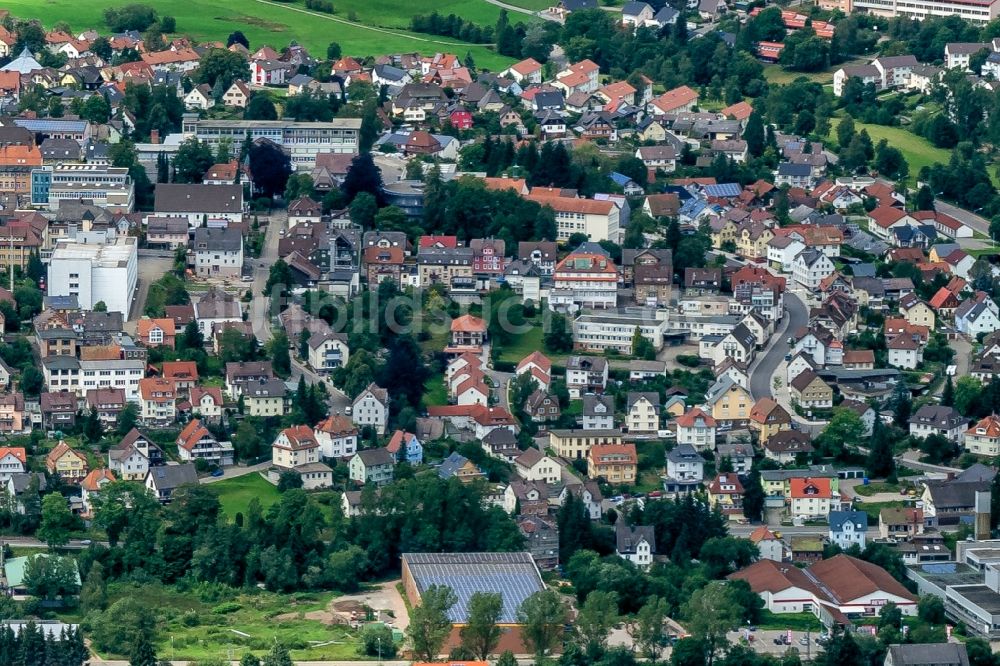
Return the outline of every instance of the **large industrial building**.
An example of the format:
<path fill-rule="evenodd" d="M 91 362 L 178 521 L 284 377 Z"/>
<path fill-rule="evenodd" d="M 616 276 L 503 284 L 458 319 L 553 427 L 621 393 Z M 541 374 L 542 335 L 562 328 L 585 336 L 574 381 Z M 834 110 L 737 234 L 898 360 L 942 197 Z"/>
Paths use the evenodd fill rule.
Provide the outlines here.
<path fill-rule="evenodd" d="M 451 587 L 458 600 L 449 611 L 449 618 L 453 624 L 453 629 L 443 649 L 445 655 L 461 644 L 459 631 L 468 622 L 469 602 L 475 592 L 500 593 L 503 600 L 503 608 L 497 624 L 504 630 L 496 650 L 499 653 L 509 649 L 517 655 L 529 652 L 523 644 L 522 627 L 518 622 L 518 610 L 525 599 L 545 588 L 539 570 L 528 552 L 510 553 L 403 553 L 402 558 L 402 580 L 407 597 L 411 605 L 418 605 L 422 594 L 431 586 L 440 585 Z"/>

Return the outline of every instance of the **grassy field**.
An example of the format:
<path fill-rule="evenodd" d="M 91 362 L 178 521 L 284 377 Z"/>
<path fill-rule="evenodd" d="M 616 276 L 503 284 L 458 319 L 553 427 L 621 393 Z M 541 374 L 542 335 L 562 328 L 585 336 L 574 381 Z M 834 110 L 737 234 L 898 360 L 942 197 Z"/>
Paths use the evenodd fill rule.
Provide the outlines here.
<path fill-rule="evenodd" d="M 760 623 L 757 625 L 759 629 L 766 630 L 776 630 L 780 631 L 788 629 L 795 631 L 812 631 L 817 632 L 822 630 L 822 625 L 818 619 L 811 613 L 798 613 L 776 614 L 763 609 Z"/>
<path fill-rule="evenodd" d="M 950 157 L 950 151 L 938 148 L 925 139 L 914 134 L 905 129 L 894 127 L 856 123 L 855 127 L 858 132 L 865 128 L 872 139 L 873 143 L 877 144 L 883 138 L 887 140 L 888 144 L 897 148 L 902 152 L 909 166 L 910 181 L 915 182 L 916 176 L 922 167 L 937 163 L 948 164 Z"/>
<path fill-rule="evenodd" d="M 852 489 L 855 494 L 863 496 L 871 496 L 878 493 L 898 493 L 900 488 L 899 484 L 894 484 L 883 482 L 873 482 L 866 485 L 857 485 Z"/>
<path fill-rule="evenodd" d="M 224 513 L 228 518 L 233 519 L 237 513 L 246 513 L 250 501 L 255 497 L 259 499 L 263 510 L 278 501 L 279 495 L 277 488 L 257 473 L 253 473 L 238 477 L 217 482 L 207 486 L 218 493 L 220 502 Z"/>
<path fill-rule="evenodd" d="M 426 381 L 424 387 L 424 399 L 423 401 L 425 406 L 439 406 L 448 404 L 448 397 L 447 388 L 444 383 L 444 379 L 443 374 L 435 374 Z"/>
<path fill-rule="evenodd" d="M 771 83 L 778 84 L 789 84 L 800 78 L 803 78 L 826 85 L 832 85 L 835 68 L 827 71 L 810 73 L 787 71 L 781 65 L 775 64 L 770 64 L 764 66 L 764 75 L 766 80 Z"/>
<path fill-rule="evenodd" d="M 276 639 L 291 648 L 292 660 L 344 660 L 357 658 L 357 635 L 351 628 L 331 624 L 331 615 L 327 609 L 335 594 L 329 593 L 282 595 L 264 592 L 234 595 L 231 600 L 206 602 L 195 592 L 182 593 L 159 585 L 135 586 L 119 584 L 110 586 L 109 595 L 111 602 L 128 595 L 135 596 L 156 609 L 159 623 L 157 654 L 162 658 L 174 660 L 239 659 L 248 650 L 262 657 Z"/>
<path fill-rule="evenodd" d="M 327 45 L 332 41 L 340 42 L 345 54 L 361 56 L 398 52 L 418 52 L 430 54 L 440 51 L 452 52 L 462 57 L 470 51 L 478 66 L 496 70 L 514 61 L 499 55 L 482 45 L 473 45 L 448 38 L 410 33 L 404 30 L 413 15 L 437 11 L 442 14 L 455 13 L 482 25 L 492 25 L 498 19 L 500 9 L 484 0 L 446 0 L 442 3 L 418 0 L 407 3 L 404 9 L 392 0 L 345 0 L 335 3 L 336 15 L 330 15 L 308 11 L 303 4 L 255 0 L 248 2 L 237 0 L 191 0 L 184 2 L 173 0 L 149 0 L 147 4 L 176 19 L 179 33 L 200 40 L 224 40 L 232 31 L 241 30 L 250 40 L 252 48 L 268 44 L 280 49 L 293 40 L 307 47 L 318 57 L 324 57 Z M 112 0 L 102 3 L 83 3 L 70 0 L 13 0 L 4 7 L 17 17 L 39 19 L 49 28 L 56 20 L 64 20 L 77 32 L 87 29 L 108 30 L 101 13 L 105 7 L 128 4 L 131 0 Z M 356 23 L 349 20 L 353 13 Z"/>

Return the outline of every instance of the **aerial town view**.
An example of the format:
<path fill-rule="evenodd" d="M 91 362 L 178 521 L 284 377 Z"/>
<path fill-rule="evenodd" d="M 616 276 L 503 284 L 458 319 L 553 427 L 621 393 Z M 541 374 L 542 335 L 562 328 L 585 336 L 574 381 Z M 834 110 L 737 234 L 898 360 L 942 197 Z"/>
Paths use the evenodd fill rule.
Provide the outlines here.
<path fill-rule="evenodd" d="M 1000 666 L 1000 0 L 105 0 L 8 0 L 0 15 L 0 666 Z"/>

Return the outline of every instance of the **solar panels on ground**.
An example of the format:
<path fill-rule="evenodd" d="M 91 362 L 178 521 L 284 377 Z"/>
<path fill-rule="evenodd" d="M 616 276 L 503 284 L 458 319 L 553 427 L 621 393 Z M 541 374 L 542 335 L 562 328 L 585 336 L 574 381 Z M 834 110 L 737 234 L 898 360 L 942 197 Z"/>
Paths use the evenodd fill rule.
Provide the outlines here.
<path fill-rule="evenodd" d="M 516 623 L 518 609 L 524 600 L 545 587 L 529 553 L 450 553 L 440 554 L 426 553 L 404 554 L 403 558 L 416 584 L 418 590 L 422 593 L 434 585 L 448 586 L 453 590 L 458 600 L 449 612 L 449 619 L 455 623 L 464 623 L 468 618 L 468 603 L 475 592 L 493 592 L 502 594 L 503 608 L 499 622 L 505 624 Z"/>

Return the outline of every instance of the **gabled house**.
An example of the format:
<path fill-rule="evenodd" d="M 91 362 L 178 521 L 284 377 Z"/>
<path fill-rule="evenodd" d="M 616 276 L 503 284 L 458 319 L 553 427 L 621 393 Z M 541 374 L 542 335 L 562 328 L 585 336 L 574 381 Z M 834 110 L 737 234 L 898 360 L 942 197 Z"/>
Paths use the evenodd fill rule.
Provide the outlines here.
<path fill-rule="evenodd" d="M 423 447 L 416 435 L 400 430 L 396 430 L 385 447 L 399 462 L 406 462 L 412 466 L 420 465 L 423 461 Z"/>
<path fill-rule="evenodd" d="M 193 462 L 198 459 L 220 466 L 228 466 L 233 464 L 234 460 L 233 446 L 228 442 L 219 442 L 206 427 L 204 427 L 199 419 L 192 419 L 179 434 L 176 441 L 179 459 L 186 462 Z"/>
<path fill-rule="evenodd" d="M 831 543 L 845 550 L 855 545 L 863 550 L 866 546 L 866 535 L 868 527 L 868 514 L 863 511 L 830 511 L 829 516 L 829 539 Z"/>
<path fill-rule="evenodd" d="M 384 435 L 388 420 L 389 404 L 388 391 L 372 383 L 353 400 L 351 414 L 354 424 L 362 428 L 369 426 L 373 428 L 377 434 Z"/>
<path fill-rule="evenodd" d="M 627 408 L 626 424 L 630 433 L 653 433 L 659 429 L 660 417 L 660 406 L 659 395 L 654 392 L 629 392 L 627 396 Z"/>
<path fill-rule="evenodd" d="M 617 522 L 615 527 L 616 545 L 616 554 L 621 558 L 629 561 L 641 568 L 645 569 L 652 565 L 654 557 L 657 553 L 655 535 L 653 526 L 629 526 L 622 520 Z"/>
<path fill-rule="evenodd" d="M 696 406 L 675 419 L 676 429 L 676 437 L 678 445 L 689 445 L 700 451 L 715 449 L 717 423 L 714 418 Z"/>
<path fill-rule="evenodd" d="M 73 449 L 62 440 L 47 454 L 45 461 L 46 469 L 50 474 L 57 474 L 68 483 L 78 483 L 89 473 L 89 467 L 87 459 L 83 454 Z"/>
<path fill-rule="evenodd" d="M 792 400 L 804 408 L 812 408 L 827 409 L 833 406 L 833 389 L 813 371 L 807 370 L 798 375 L 789 385 L 789 389 Z"/>
<path fill-rule="evenodd" d="M 184 463 L 177 465 L 166 465 L 154 467 L 147 471 L 144 484 L 150 493 L 162 503 L 168 503 L 172 500 L 174 492 L 181 486 L 198 484 L 197 472 L 193 463 Z"/>
<path fill-rule="evenodd" d="M 666 474 L 663 480 L 664 492 L 672 497 L 691 493 L 701 488 L 704 477 L 704 468 L 705 460 L 699 452 L 690 443 L 679 443 L 666 454 Z"/>
<path fill-rule="evenodd" d="M 356 483 L 362 485 L 372 484 L 377 485 L 384 485 L 393 481 L 395 460 L 392 454 L 383 448 L 360 450 L 349 461 L 349 478 Z"/>

